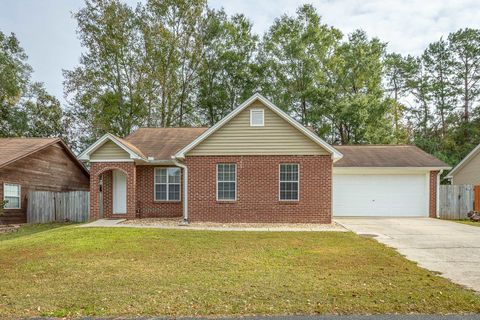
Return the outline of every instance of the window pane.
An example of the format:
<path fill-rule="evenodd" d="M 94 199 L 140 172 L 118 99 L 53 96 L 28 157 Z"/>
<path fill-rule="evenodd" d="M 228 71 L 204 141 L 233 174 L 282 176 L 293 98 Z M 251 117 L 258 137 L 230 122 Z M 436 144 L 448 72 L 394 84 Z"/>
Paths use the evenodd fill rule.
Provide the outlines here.
<path fill-rule="evenodd" d="M 7 184 L 5 184 L 4 187 L 4 196 L 7 197 L 18 197 L 20 196 L 19 191 L 20 190 L 19 185 Z"/>
<path fill-rule="evenodd" d="M 251 110 L 251 125 L 256 126 L 263 126 L 264 122 L 264 114 L 263 110 Z"/>
<path fill-rule="evenodd" d="M 155 182 L 158 183 L 167 183 L 167 169 L 163 168 L 157 168 L 155 171 Z"/>
<path fill-rule="evenodd" d="M 167 200 L 167 185 L 165 184 L 156 184 L 155 187 L 155 200 Z"/>
<path fill-rule="evenodd" d="M 298 179 L 299 181 L 298 168 L 298 164 L 280 164 L 280 200 L 298 200 L 298 196 L 299 196 L 298 192 L 299 186 Z"/>
<path fill-rule="evenodd" d="M 178 168 L 169 168 L 168 171 L 168 182 L 171 183 L 180 183 L 180 169 Z"/>
<path fill-rule="evenodd" d="M 5 199 L 7 202 L 4 207 L 5 208 L 7 209 L 18 208 L 20 207 L 19 202 L 19 198 L 17 197 L 5 197 Z"/>
<path fill-rule="evenodd" d="M 176 201 L 180 200 L 180 185 L 176 184 L 170 184 L 169 186 L 168 195 L 168 199 L 172 201 Z"/>

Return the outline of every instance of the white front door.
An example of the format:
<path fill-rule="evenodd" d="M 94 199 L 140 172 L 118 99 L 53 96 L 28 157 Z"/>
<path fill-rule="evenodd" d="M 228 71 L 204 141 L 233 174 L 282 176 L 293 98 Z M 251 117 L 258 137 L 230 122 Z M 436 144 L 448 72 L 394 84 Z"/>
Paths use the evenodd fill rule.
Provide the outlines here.
<path fill-rule="evenodd" d="M 118 170 L 114 170 L 113 173 L 113 214 L 127 214 L 126 201 L 126 177 L 124 173 Z"/>
<path fill-rule="evenodd" d="M 428 180 L 426 174 L 333 174 L 333 216 L 356 216 L 391 217 L 427 217 L 429 196 L 428 187 Z"/>

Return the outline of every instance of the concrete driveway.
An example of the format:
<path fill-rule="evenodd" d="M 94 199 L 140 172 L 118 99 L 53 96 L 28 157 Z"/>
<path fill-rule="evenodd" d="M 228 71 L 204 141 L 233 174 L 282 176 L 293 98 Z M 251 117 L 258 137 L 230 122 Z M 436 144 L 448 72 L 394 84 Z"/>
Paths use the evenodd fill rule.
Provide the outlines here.
<path fill-rule="evenodd" d="M 382 243 L 394 248 L 408 259 L 416 262 L 422 267 L 430 270 L 439 272 L 445 277 L 455 282 L 480 292 L 480 227 L 466 225 L 454 222 L 428 218 L 335 218 L 336 221 L 348 229 L 360 234 L 369 235 L 375 235 L 375 239 Z"/>

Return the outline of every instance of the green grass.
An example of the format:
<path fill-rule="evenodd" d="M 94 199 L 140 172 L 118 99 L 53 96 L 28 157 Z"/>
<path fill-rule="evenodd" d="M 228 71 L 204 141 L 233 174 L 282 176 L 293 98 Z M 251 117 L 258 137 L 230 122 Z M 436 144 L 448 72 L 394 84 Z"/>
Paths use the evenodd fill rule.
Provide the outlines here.
<path fill-rule="evenodd" d="M 39 316 L 138 316 L 161 315 L 172 316 L 276 314 L 322 314 L 439 313 L 480 312 L 480 296 L 419 267 L 372 239 L 362 238 L 352 233 L 254 232 L 222 232 L 121 228 L 78 228 L 67 226 L 0 241 L 0 318 Z"/>
<path fill-rule="evenodd" d="M 454 220 L 455 222 L 469 225 L 474 226 L 480 227 L 480 222 L 476 222 L 469 220 Z"/>

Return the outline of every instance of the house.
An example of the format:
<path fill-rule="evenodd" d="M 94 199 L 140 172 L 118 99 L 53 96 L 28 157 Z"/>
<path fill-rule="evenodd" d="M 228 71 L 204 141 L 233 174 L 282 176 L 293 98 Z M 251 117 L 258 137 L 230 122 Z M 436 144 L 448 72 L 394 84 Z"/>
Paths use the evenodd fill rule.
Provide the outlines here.
<path fill-rule="evenodd" d="M 26 219 L 28 191 L 32 190 L 55 191 L 89 190 L 89 172 L 60 138 L 0 138 L 0 198 L 7 201 L 4 207 L 4 214 L 0 216 L 0 223 L 25 223 Z"/>
<path fill-rule="evenodd" d="M 467 184 L 472 185 L 480 185 L 480 144 L 476 147 L 449 172 L 446 178 L 450 180 L 452 184 L 457 185 L 463 185 Z"/>
<path fill-rule="evenodd" d="M 106 217 L 134 218 L 139 217 L 182 217 L 187 221 L 313 223 L 330 223 L 332 215 L 345 216 L 436 216 L 438 177 L 447 165 L 414 146 L 331 146 L 277 107 L 260 94 L 256 93 L 215 125 L 209 128 L 141 128 L 124 139 L 107 133 L 83 152 L 78 158 L 91 164 L 91 219 Z"/>

